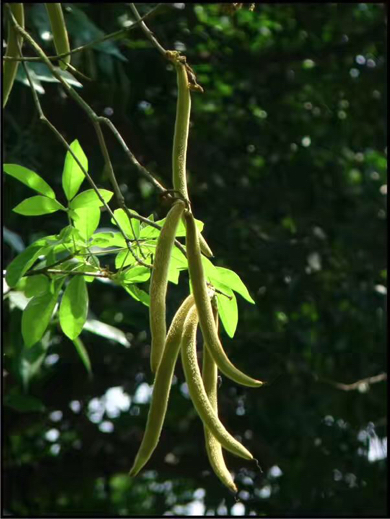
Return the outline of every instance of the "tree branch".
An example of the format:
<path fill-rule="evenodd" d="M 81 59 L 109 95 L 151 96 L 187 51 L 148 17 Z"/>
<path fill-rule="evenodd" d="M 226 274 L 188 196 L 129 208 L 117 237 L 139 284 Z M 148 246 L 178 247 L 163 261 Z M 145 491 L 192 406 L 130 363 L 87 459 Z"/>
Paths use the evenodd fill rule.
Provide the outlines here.
<path fill-rule="evenodd" d="M 104 36 L 104 37 L 96 39 L 83 45 L 73 49 L 71 51 L 52 56 L 47 56 L 47 59 L 51 60 L 57 60 L 73 54 L 77 53 L 86 49 L 102 43 L 109 40 L 117 39 L 121 39 L 127 36 L 128 33 L 137 27 L 137 26 L 154 13 L 161 8 L 164 4 L 160 3 L 153 8 L 147 13 L 142 17 L 138 19 L 130 26 L 120 30 L 114 32 Z M 14 57 L 4 56 L 2 60 L 13 61 L 39 62 L 43 61 L 41 57 Z"/>
<path fill-rule="evenodd" d="M 104 117 L 99 117 L 94 111 L 83 99 L 66 81 L 57 71 L 44 52 L 27 31 L 24 30 L 17 22 L 9 8 L 8 10 L 16 31 L 20 33 L 33 48 L 47 66 L 53 75 L 62 85 L 69 96 L 84 110 L 94 126 L 97 135 L 107 171 L 115 193 L 118 204 L 126 213 L 128 217 L 135 218 L 145 223 L 161 230 L 161 226 L 146 218 L 131 212 L 125 205 L 124 198 L 117 183 L 102 132 L 100 127 L 100 123 L 104 123 L 109 127 L 121 144 L 132 163 L 136 165 L 137 169 L 145 176 L 162 192 L 166 192 L 166 189 L 142 166 L 139 163 L 125 143 L 121 135 L 111 121 Z M 61 141 L 74 158 L 101 201 L 115 222 L 124 237 L 129 249 L 131 253 L 140 264 L 149 268 L 153 268 L 136 256 L 131 247 L 131 243 L 124 232 L 111 209 L 100 194 L 97 187 L 88 173 L 74 154 L 70 147 L 60 133 L 50 122 L 43 113 L 38 97 L 33 87 L 30 77 L 29 81 L 33 94 L 34 100 L 41 120 L 46 123 Z M 181 251 L 186 256 L 185 250 L 180 242 L 175 239 L 175 244 Z M 28 71 L 25 63 L 23 63 L 27 75 Z"/>

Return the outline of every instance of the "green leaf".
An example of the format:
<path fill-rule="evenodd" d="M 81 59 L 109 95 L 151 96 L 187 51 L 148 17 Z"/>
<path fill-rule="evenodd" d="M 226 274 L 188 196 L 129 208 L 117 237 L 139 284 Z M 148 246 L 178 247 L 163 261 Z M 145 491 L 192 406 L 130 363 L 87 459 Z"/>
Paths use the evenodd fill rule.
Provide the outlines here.
<path fill-rule="evenodd" d="M 127 285 L 122 287 L 136 300 L 142 303 L 146 306 L 150 306 L 150 295 L 135 285 Z"/>
<path fill-rule="evenodd" d="M 56 200 L 43 196 L 37 195 L 24 200 L 13 209 L 13 211 L 19 214 L 27 216 L 35 216 L 54 213 L 59 210 L 66 211 L 66 208 Z"/>
<path fill-rule="evenodd" d="M 68 201 L 72 200 L 77 193 L 85 177 L 84 173 L 70 152 L 67 150 L 62 177 L 62 184 L 64 192 Z M 88 160 L 84 153 L 78 140 L 77 139 L 70 144 L 71 149 L 83 167 L 88 173 Z"/>
<path fill-rule="evenodd" d="M 250 295 L 246 287 L 238 275 L 234 272 L 228 269 L 221 267 L 215 267 L 215 269 L 210 275 L 211 281 L 217 280 L 229 287 L 239 294 L 250 303 L 255 304 L 255 302 Z"/>
<path fill-rule="evenodd" d="M 13 177 L 17 179 L 24 184 L 38 192 L 50 198 L 55 199 L 55 194 L 52 188 L 36 173 L 22 166 L 15 164 L 4 164 L 3 166 L 4 172 Z"/>
<path fill-rule="evenodd" d="M 90 359 L 87 351 L 83 343 L 79 337 L 77 337 L 72 341 L 87 371 L 90 376 L 92 375 L 92 371 Z"/>
<path fill-rule="evenodd" d="M 40 94 L 44 94 L 45 92 L 42 83 L 60 83 L 58 79 L 55 78 L 44 63 L 30 62 L 29 65 L 29 70 L 34 89 Z M 57 73 L 61 76 L 72 86 L 82 88 L 83 86 L 68 70 L 64 71 L 58 67 L 56 67 Z M 27 86 L 30 90 L 30 84 L 25 74 L 23 67 L 19 67 L 17 73 L 16 80 L 21 82 Z M 35 18 L 33 14 L 31 18 Z M 45 30 L 49 27 L 45 27 Z"/>
<path fill-rule="evenodd" d="M 129 239 L 139 238 L 140 228 L 140 221 L 133 218 L 129 219 L 127 215 L 123 209 L 118 209 L 114 211 L 115 217 L 122 229 Z M 111 219 L 111 222 L 116 225 L 115 219 Z"/>
<path fill-rule="evenodd" d="M 29 269 L 35 262 L 42 253 L 46 248 L 39 245 L 32 244 L 28 247 L 20 254 L 14 258 L 12 262 L 8 266 L 5 279 L 7 283 L 11 288 L 15 287 L 19 280 Z"/>
<path fill-rule="evenodd" d="M 121 279 L 122 283 L 139 283 L 147 281 L 151 275 L 151 270 L 141 265 L 137 265 L 128 269 L 121 274 Z"/>
<path fill-rule="evenodd" d="M 216 278 L 216 268 L 213 264 L 208 258 L 203 255 L 202 254 L 201 258 L 205 274 L 206 277 L 211 281 Z"/>
<path fill-rule="evenodd" d="M 105 233 L 97 233 L 93 235 L 90 243 L 89 244 L 90 247 L 95 246 L 103 248 L 118 247 L 127 247 L 126 242 L 124 239 L 122 234 L 118 232 L 109 232 Z"/>
<path fill-rule="evenodd" d="M 101 213 L 100 208 L 96 206 L 91 207 L 75 209 L 73 219 L 75 228 L 79 231 L 80 235 L 84 240 L 88 241 L 91 237 L 99 225 Z"/>
<path fill-rule="evenodd" d="M 78 267 L 77 270 L 78 271 L 89 273 L 98 272 L 98 269 L 89 262 L 85 263 L 87 264 L 83 264 Z M 95 281 L 97 278 L 93 276 L 84 275 L 84 279 L 87 283 L 91 283 Z"/>
<path fill-rule="evenodd" d="M 216 287 L 231 297 L 231 299 L 221 294 L 217 293 L 218 307 L 219 314 L 221 318 L 222 323 L 228 336 L 232 338 L 236 330 L 238 321 L 238 312 L 237 301 L 235 296 L 232 290 L 228 287 L 222 284 L 218 284 Z"/>
<path fill-rule="evenodd" d="M 59 313 L 60 324 L 64 334 L 72 340 L 76 339 L 82 330 L 87 318 L 88 308 L 88 292 L 86 287 L 86 283 L 83 276 L 77 275 L 70 281 L 64 293 L 61 303 Z"/>
<path fill-rule="evenodd" d="M 117 328 L 97 320 L 88 319 L 85 324 L 84 329 L 90 332 L 114 341 L 126 347 L 130 347 L 130 343 L 123 332 Z"/>
<path fill-rule="evenodd" d="M 12 395 L 8 395 L 4 400 L 4 404 L 9 407 L 17 411 L 22 412 L 41 412 L 45 411 L 45 407 L 42 401 L 32 396 L 19 394 L 14 394 Z"/>
<path fill-rule="evenodd" d="M 176 266 L 182 270 L 184 270 L 188 269 L 188 262 L 186 257 L 175 245 L 172 250 L 171 259 L 171 263 L 176 265 Z"/>
<path fill-rule="evenodd" d="M 38 342 L 43 336 L 49 324 L 58 298 L 59 292 L 62 286 L 64 280 L 58 280 L 54 288 L 54 293 L 49 292 L 39 296 L 33 297 L 29 302 L 22 315 L 22 334 L 26 347 L 29 348 Z"/>
<path fill-rule="evenodd" d="M 96 192 L 92 189 L 81 192 L 70 202 L 69 206 L 72 210 L 94 206 L 100 207 L 104 205 L 103 204 L 98 197 Z M 99 189 L 100 196 L 102 196 L 106 203 L 112 198 L 113 192 L 103 189 Z"/>
<path fill-rule="evenodd" d="M 154 238 L 159 236 L 161 230 L 155 228 L 145 223 L 142 223 L 141 231 L 140 234 L 140 238 L 146 239 L 147 238 Z M 186 237 L 186 231 L 185 226 L 182 220 L 179 223 L 176 234 L 176 237 Z M 204 224 L 201 220 L 195 220 L 196 225 L 200 232 L 203 230 Z M 166 219 L 164 219 L 154 222 L 162 227 L 164 224 Z"/>
<path fill-rule="evenodd" d="M 136 260 L 132 254 L 128 249 L 127 249 L 118 253 L 115 258 L 115 265 L 116 269 L 120 269 L 125 267 L 129 265 L 132 265 L 136 263 Z"/>
<path fill-rule="evenodd" d="M 26 281 L 24 292 L 27 298 L 42 295 L 49 290 L 50 283 L 48 277 L 42 274 L 33 276 L 29 276 Z"/>
<path fill-rule="evenodd" d="M 180 269 L 179 269 L 174 265 L 171 262 L 168 273 L 168 281 L 174 283 L 174 284 L 178 284 L 179 281 Z"/>

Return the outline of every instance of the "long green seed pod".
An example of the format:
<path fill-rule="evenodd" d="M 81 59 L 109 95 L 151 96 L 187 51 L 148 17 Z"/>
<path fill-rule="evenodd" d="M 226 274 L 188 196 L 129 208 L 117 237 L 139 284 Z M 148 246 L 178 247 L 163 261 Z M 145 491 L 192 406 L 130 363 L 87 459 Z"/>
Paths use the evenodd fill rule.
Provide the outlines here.
<path fill-rule="evenodd" d="M 17 72 L 19 61 L 14 61 L 4 60 L 3 65 L 3 108 L 5 107 L 12 89 Z M 8 23 L 8 30 L 7 45 L 5 57 L 20 57 L 19 45 L 21 46 L 23 38 L 18 35 L 10 20 Z M 9 6 L 13 15 L 20 26 L 24 28 L 24 10 L 23 3 L 10 3 Z"/>
<path fill-rule="evenodd" d="M 167 408 L 174 369 L 179 352 L 184 322 L 189 311 L 194 305 L 194 300 L 192 295 L 187 297 L 179 308 L 173 319 L 168 332 L 163 355 L 155 378 L 151 403 L 148 415 L 146 427 L 142 442 L 129 475 L 133 477 L 137 475 L 150 458 L 158 443 L 164 420 Z"/>
<path fill-rule="evenodd" d="M 200 325 L 205 343 L 218 367 L 220 371 L 237 383 L 251 387 L 260 387 L 264 383 L 248 376 L 239 370 L 231 363 L 223 349 L 217 333 L 210 301 L 207 291 L 206 280 L 202 263 L 198 235 L 199 235 L 192 212 L 185 211 L 186 227 L 186 241 L 188 265 L 189 271 L 194 297 L 198 311 Z"/>
<path fill-rule="evenodd" d="M 189 393 L 195 408 L 204 424 L 222 445 L 226 449 L 236 455 L 249 460 L 253 459 L 252 454 L 226 430 L 213 409 L 206 394 L 198 364 L 196 349 L 196 336 L 198 321 L 198 314 L 195 306 L 189 313 L 185 321 L 181 344 L 181 354 L 182 362 Z"/>
<path fill-rule="evenodd" d="M 61 4 L 62 3 L 45 3 L 50 21 L 51 26 L 52 30 L 54 43 L 56 51 L 58 55 L 65 53 L 70 52 L 70 48 L 66 26 Z M 70 64 L 71 56 L 69 55 L 60 59 L 59 64 L 61 69 L 66 70 L 69 62 Z"/>
<path fill-rule="evenodd" d="M 190 117 L 191 105 L 191 99 L 186 69 L 184 64 L 177 60 L 175 64 L 177 75 L 178 94 L 175 126 L 173 146 L 172 164 L 173 174 L 173 187 L 181 193 L 184 198 L 189 199 L 187 187 L 186 168 L 187 147 L 188 141 Z"/>
<path fill-rule="evenodd" d="M 168 274 L 172 249 L 179 221 L 186 205 L 180 200 L 173 205 L 168 214 L 158 239 L 156 249 L 150 285 L 150 303 L 149 314 L 151 334 L 151 369 L 154 374 L 157 371 L 163 352 L 166 335 L 166 298 L 168 279 Z"/>
<path fill-rule="evenodd" d="M 173 146 L 172 162 L 173 178 L 173 186 L 175 190 L 179 191 L 184 198 L 189 200 L 187 184 L 186 163 L 189 129 L 191 105 L 191 98 L 186 67 L 180 60 L 176 60 L 175 64 L 177 75 L 178 94 L 175 126 Z M 213 253 L 202 235 L 200 235 L 201 249 L 205 256 L 212 257 Z"/>
<path fill-rule="evenodd" d="M 222 451 L 222 447 L 220 443 L 213 435 L 208 428 L 204 426 L 205 441 L 207 454 L 211 466 L 217 476 L 225 486 L 234 493 L 237 493 L 237 488 L 229 471 L 226 466 Z M 202 376 L 205 390 L 211 406 L 218 416 L 217 390 L 218 372 L 217 367 L 207 348 L 203 347 L 203 359 Z M 213 308 L 216 327 L 218 327 L 218 311 Z"/>

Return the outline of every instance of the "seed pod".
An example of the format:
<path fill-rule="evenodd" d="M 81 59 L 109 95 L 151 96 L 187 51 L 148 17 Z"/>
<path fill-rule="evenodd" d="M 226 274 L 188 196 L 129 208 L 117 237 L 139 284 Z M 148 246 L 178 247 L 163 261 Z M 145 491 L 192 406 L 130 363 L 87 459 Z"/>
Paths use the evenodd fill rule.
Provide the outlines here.
<path fill-rule="evenodd" d="M 189 196 L 187 186 L 186 161 L 191 107 L 191 99 L 187 71 L 185 64 L 178 59 L 175 63 L 177 74 L 178 95 L 173 146 L 172 162 L 173 180 L 173 186 L 175 190 L 179 191 L 184 198 L 189 200 Z M 209 257 L 214 256 L 205 239 L 201 235 L 200 239 L 201 243 L 201 249 L 204 254 Z"/>
<path fill-rule="evenodd" d="M 218 367 L 222 373 L 236 382 L 243 385 L 251 387 L 259 387 L 264 383 L 248 376 L 239 370 L 231 363 L 223 349 L 216 329 L 211 305 L 207 290 L 206 281 L 203 268 L 200 251 L 198 233 L 192 213 L 185 211 L 186 227 L 186 241 L 188 265 L 194 298 L 198 312 L 200 325 L 205 343 Z"/>
<path fill-rule="evenodd" d="M 175 125 L 172 160 L 173 178 L 173 187 L 181 193 L 184 198 L 189 199 L 187 187 L 186 170 L 187 145 L 188 141 L 191 104 L 191 99 L 186 69 L 184 64 L 177 60 L 175 64 L 177 75 L 178 94 Z"/>
<path fill-rule="evenodd" d="M 211 466 L 217 476 L 228 489 L 237 494 L 237 488 L 229 471 L 226 466 L 222 451 L 222 447 L 220 443 L 213 435 L 208 428 L 204 426 L 205 441 L 207 454 Z M 218 415 L 217 390 L 218 371 L 216 365 L 207 348 L 203 347 L 203 359 L 202 376 L 205 390 L 211 406 L 215 413 Z M 217 329 L 218 327 L 218 311 L 213 308 L 214 317 Z"/>
<path fill-rule="evenodd" d="M 150 285 L 150 305 L 149 312 L 151 335 L 151 369 L 154 374 L 156 372 L 163 353 L 164 346 L 166 335 L 166 296 L 168 280 L 168 274 L 172 249 L 178 225 L 184 210 L 185 204 L 179 200 L 173 205 L 168 214 L 158 239 L 156 249 Z"/>
<path fill-rule="evenodd" d="M 209 257 L 213 257 L 214 255 L 212 251 L 206 241 L 202 234 L 199 233 L 199 239 L 201 252 L 206 256 Z"/>
<path fill-rule="evenodd" d="M 13 86 L 19 64 L 19 61 L 12 61 L 4 60 L 3 65 L 3 108 L 5 107 L 9 96 Z M 19 48 L 22 44 L 23 39 L 16 31 L 13 26 L 11 20 L 8 23 L 8 31 L 6 52 L 4 57 L 21 57 Z M 24 8 L 23 3 L 10 3 L 9 6 L 13 15 L 20 26 L 24 28 Z"/>
<path fill-rule="evenodd" d="M 70 48 L 66 26 L 61 4 L 62 3 L 45 3 L 50 21 L 51 26 L 52 30 L 54 43 L 56 51 L 58 55 L 65 53 L 70 52 Z M 59 63 L 61 70 L 66 70 L 69 62 L 70 64 L 71 56 L 69 55 L 60 59 Z"/>
<path fill-rule="evenodd" d="M 195 408 L 204 424 L 221 444 L 226 449 L 236 455 L 249 460 L 253 459 L 252 454 L 226 430 L 213 409 L 207 396 L 203 383 L 198 364 L 196 352 L 196 336 L 198 321 L 198 314 L 195 306 L 189 313 L 185 321 L 184 326 L 181 344 L 181 354 L 182 362 L 189 393 Z"/>
<path fill-rule="evenodd" d="M 167 335 L 163 354 L 156 375 L 154 383 L 153 392 L 144 435 L 141 445 L 129 474 L 133 477 L 140 471 L 150 458 L 158 443 L 164 420 L 167 408 L 174 369 L 179 351 L 184 322 L 189 311 L 194 305 L 194 300 L 192 295 L 187 297 L 179 308 L 173 319 Z"/>

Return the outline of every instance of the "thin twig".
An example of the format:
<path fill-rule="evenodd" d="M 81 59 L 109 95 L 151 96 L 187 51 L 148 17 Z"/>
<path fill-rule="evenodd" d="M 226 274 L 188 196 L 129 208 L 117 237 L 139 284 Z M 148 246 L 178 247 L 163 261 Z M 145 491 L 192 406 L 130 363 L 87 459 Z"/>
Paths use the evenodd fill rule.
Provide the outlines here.
<path fill-rule="evenodd" d="M 114 190 L 115 196 L 120 207 L 126 211 L 126 207 L 124 198 L 117 181 L 112 164 L 106 144 L 102 130 L 98 120 L 95 128 L 104 159 L 105 163 L 105 168 L 110 180 Z M 146 258 L 139 243 L 134 229 L 132 220 L 133 219 L 129 218 L 130 227 L 134 237 L 137 247 L 144 259 Z M 130 246 L 129 249 L 135 259 L 138 260 L 138 258 Z"/>
<path fill-rule="evenodd" d="M 160 3 L 153 8 L 147 13 L 142 17 L 138 19 L 130 26 L 119 30 L 104 36 L 104 37 L 96 39 L 83 45 L 73 49 L 68 52 L 52 56 L 47 56 L 47 59 L 51 60 L 57 60 L 84 50 L 85 49 L 99 44 L 112 39 L 121 39 L 122 37 L 126 37 L 128 33 L 134 29 L 152 14 L 160 8 L 165 4 Z M 38 62 L 42 61 L 42 57 L 14 57 L 4 56 L 3 60 L 11 61 L 15 61 Z"/>
<path fill-rule="evenodd" d="M 103 116 L 98 117 L 99 122 L 102 122 L 108 126 L 118 141 L 121 145 L 127 156 L 141 174 L 145 176 L 160 192 L 165 192 L 166 190 L 163 185 L 159 183 L 149 171 L 141 165 L 126 144 L 123 138 L 112 122 L 108 119 Z"/>
<path fill-rule="evenodd" d="M 48 274 L 55 274 L 74 275 L 78 275 L 95 277 L 100 278 L 110 278 L 113 274 L 108 272 L 98 273 L 94 272 L 90 273 L 91 272 L 77 271 L 70 271 L 55 269 L 47 269 L 45 273 Z M 35 271 L 31 271 L 30 276 L 35 275 Z"/>
<path fill-rule="evenodd" d="M 43 274 L 47 272 L 47 269 L 50 269 L 59 265 L 71 259 L 80 253 L 78 252 L 80 251 L 75 251 L 64 258 L 55 262 L 52 264 L 42 268 L 28 271 L 23 275 L 27 276 L 39 274 Z M 35 274 L 30 274 L 33 272 Z"/>
<path fill-rule="evenodd" d="M 142 19 L 133 3 L 130 3 L 129 6 L 135 17 L 137 22 L 140 23 L 140 26 L 146 36 L 150 41 L 165 58 L 166 56 L 166 51 L 162 46 L 157 40 L 150 29 L 149 29 L 145 23 Z"/>

